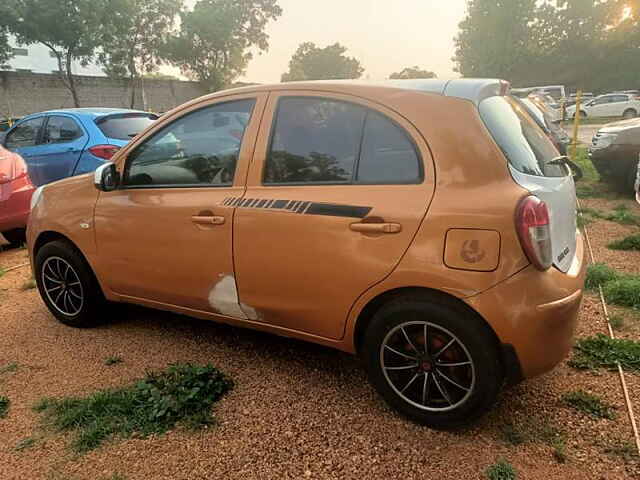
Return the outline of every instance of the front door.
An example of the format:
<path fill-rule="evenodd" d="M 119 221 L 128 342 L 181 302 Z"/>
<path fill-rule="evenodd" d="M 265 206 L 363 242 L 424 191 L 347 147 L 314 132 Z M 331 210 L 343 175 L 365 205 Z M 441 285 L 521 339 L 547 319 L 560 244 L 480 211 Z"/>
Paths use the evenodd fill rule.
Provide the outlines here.
<path fill-rule="evenodd" d="M 391 273 L 407 249 L 427 210 L 433 191 L 432 161 L 426 144 L 411 124 L 395 113 L 363 100 L 341 95 L 330 95 L 315 92 L 271 93 L 265 114 L 244 198 L 231 202 L 236 208 L 234 228 L 234 257 L 240 301 L 252 320 L 332 339 L 342 338 L 348 312 L 358 296 Z"/>
<path fill-rule="evenodd" d="M 167 120 L 137 142 L 129 152 L 123 165 L 117 165 L 123 176 L 121 189 L 101 193 L 95 209 L 96 241 L 103 275 L 109 288 L 122 296 L 237 317 L 242 317 L 238 306 L 232 257 L 232 233 L 234 209 L 220 206 L 227 197 L 242 197 L 245 189 L 246 169 L 252 155 L 260 117 L 265 101 L 264 93 L 219 98 L 191 107 L 188 112 Z M 219 120 L 221 116 L 236 120 L 233 128 Z"/>
<path fill-rule="evenodd" d="M 39 144 L 41 140 L 44 116 L 38 116 L 21 121 L 8 132 L 4 140 L 4 147 L 21 155 L 28 165 L 30 171 L 33 159 L 39 151 Z M 35 184 L 35 180 L 32 177 L 32 180 Z"/>

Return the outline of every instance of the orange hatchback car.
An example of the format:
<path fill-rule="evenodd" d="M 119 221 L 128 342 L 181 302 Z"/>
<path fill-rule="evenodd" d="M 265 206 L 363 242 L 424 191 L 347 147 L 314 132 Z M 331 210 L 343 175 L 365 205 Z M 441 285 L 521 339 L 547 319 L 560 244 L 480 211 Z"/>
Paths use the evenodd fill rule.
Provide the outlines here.
<path fill-rule="evenodd" d="M 53 315 L 66 324 L 82 328 L 97 323 L 107 302 L 128 302 L 298 338 L 358 354 L 365 363 L 371 383 L 392 407 L 414 420 L 440 429 L 464 424 L 489 409 L 504 384 L 550 371 L 569 351 L 581 300 L 585 269 L 582 240 L 576 228 L 574 184 L 569 167 L 534 121 L 508 95 L 508 84 L 498 80 L 404 81 L 369 84 L 353 82 L 304 82 L 228 90 L 196 99 L 166 114 L 93 174 L 70 178 L 41 187 L 34 193 L 27 241 L 40 294 Z"/>

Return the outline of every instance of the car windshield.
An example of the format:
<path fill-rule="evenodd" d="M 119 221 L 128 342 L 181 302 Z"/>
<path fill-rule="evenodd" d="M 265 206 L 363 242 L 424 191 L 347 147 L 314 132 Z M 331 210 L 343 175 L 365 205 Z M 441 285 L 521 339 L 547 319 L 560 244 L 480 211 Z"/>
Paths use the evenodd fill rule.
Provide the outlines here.
<path fill-rule="evenodd" d="M 542 130 L 518 103 L 509 97 L 495 96 L 481 101 L 479 108 L 481 118 L 512 167 L 521 172 L 530 175 L 550 177 L 562 177 L 568 174 L 567 169 L 551 161 L 558 157 L 559 153 Z"/>
<path fill-rule="evenodd" d="M 131 114 L 116 114 L 103 117 L 97 119 L 96 123 L 99 128 L 107 138 L 123 140 L 130 140 L 135 136 L 141 132 L 158 118 L 156 115 L 148 113 L 135 113 Z"/>

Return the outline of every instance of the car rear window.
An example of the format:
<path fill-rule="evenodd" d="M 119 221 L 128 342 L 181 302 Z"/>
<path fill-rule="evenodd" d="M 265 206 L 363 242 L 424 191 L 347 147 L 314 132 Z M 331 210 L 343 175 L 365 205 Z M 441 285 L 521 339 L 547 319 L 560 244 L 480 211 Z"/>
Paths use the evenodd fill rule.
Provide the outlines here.
<path fill-rule="evenodd" d="M 546 135 L 521 106 L 512 99 L 501 96 L 495 96 L 484 100 L 480 103 L 479 110 L 481 118 L 512 167 L 521 172 L 530 175 L 549 177 L 564 177 L 568 172 L 565 166 L 549 162 L 560 155 Z"/>
<path fill-rule="evenodd" d="M 107 138 L 123 140 L 129 140 L 141 132 L 158 118 L 155 114 L 115 114 L 97 119 L 96 123 L 99 128 Z"/>

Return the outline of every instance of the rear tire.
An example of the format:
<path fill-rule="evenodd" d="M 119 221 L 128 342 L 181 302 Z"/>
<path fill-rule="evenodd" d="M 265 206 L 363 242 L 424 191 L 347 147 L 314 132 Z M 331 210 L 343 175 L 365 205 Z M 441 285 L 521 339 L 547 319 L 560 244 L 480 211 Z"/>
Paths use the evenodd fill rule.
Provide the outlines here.
<path fill-rule="evenodd" d="M 637 111 L 634 109 L 628 109 L 624 111 L 623 116 L 624 119 L 631 119 L 636 117 L 637 115 Z"/>
<path fill-rule="evenodd" d="M 371 383 L 390 406 L 413 421 L 438 429 L 451 429 L 467 424 L 481 416 L 493 405 L 504 382 L 504 375 L 495 338 L 487 325 L 475 315 L 451 301 L 432 295 L 412 295 L 399 297 L 382 306 L 374 315 L 365 333 L 363 355 Z"/>
<path fill-rule="evenodd" d="M 101 319 L 106 303 L 103 293 L 90 267 L 84 258 L 74 246 L 65 241 L 53 241 L 39 249 L 35 258 L 35 277 L 38 289 L 44 302 L 53 315 L 61 322 L 69 326 L 82 328 L 91 327 L 101 323 Z"/>
<path fill-rule="evenodd" d="M 26 232 L 24 228 L 18 228 L 20 229 L 15 229 L 4 232 L 2 234 L 6 240 L 11 248 L 16 248 L 21 246 L 25 243 L 26 239 Z"/>

